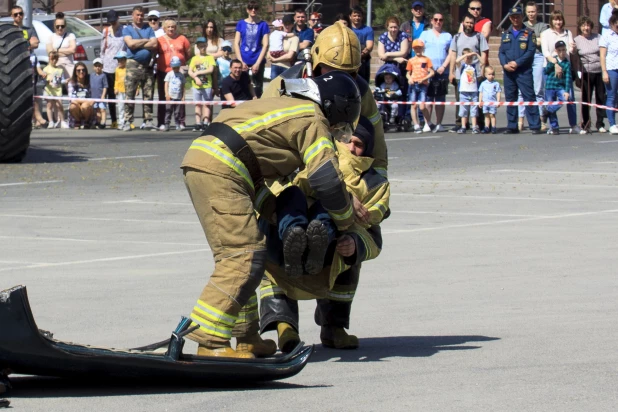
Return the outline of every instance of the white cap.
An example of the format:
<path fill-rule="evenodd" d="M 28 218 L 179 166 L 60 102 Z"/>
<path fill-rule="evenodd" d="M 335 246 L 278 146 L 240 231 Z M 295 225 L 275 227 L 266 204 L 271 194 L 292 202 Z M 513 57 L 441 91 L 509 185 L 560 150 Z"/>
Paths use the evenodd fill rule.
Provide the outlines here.
<path fill-rule="evenodd" d="M 156 10 L 152 10 L 148 13 L 147 17 L 155 17 L 160 18 L 160 12 Z"/>
<path fill-rule="evenodd" d="M 93 61 L 93 65 L 96 65 L 98 63 L 102 65 L 103 65 L 103 60 L 100 58 L 95 58 Z"/>

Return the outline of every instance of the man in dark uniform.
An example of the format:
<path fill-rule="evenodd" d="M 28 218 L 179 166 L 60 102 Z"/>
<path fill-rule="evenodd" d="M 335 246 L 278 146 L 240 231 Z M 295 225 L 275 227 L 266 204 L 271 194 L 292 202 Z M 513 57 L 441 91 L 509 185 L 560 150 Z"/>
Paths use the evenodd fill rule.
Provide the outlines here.
<path fill-rule="evenodd" d="M 517 102 L 520 90 L 525 102 L 536 102 L 533 86 L 532 65 L 536 48 L 536 36 L 534 30 L 523 26 L 523 15 L 521 7 L 517 6 L 510 9 L 509 16 L 512 26 L 502 34 L 499 52 L 500 63 L 504 69 L 504 79 L 505 101 L 510 102 Z M 538 106 L 528 106 L 526 113 L 532 134 L 542 134 Z M 507 116 L 508 124 L 504 134 L 512 134 L 519 133 L 518 124 L 518 108 L 510 105 L 507 109 Z"/>

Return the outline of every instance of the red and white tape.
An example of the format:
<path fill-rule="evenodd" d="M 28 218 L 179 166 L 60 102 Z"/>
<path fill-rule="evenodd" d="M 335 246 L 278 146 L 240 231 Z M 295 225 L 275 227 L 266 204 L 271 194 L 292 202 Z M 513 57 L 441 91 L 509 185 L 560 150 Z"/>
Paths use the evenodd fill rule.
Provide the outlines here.
<path fill-rule="evenodd" d="M 155 101 L 133 100 L 102 99 L 86 98 L 76 98 L 64 96 L 60 97 L 50 96 L 35 96 L 34 99 L 47 100 L 70 101 L 75 100 L 97 102 L 114 103 L 151 104 L 196 105 L 223 106 L 237 105 L 246 101 L 203 101 L 199 102 L 193 101 Z M 561 101 L 547 102 L 538 102 L 483 102 L 482 106 L 545 106 L 579 104 L 606 110 L 618 111 L 618 108 L 609 107 L 592 103 L 580 102 L 565 102 Z M 424 102 L 427 105 L 462 106 L 481 106 L 480 102 Z M 423 102 L 404 101 L 376 101 L 377 104 L 399 104 L 406 105 L 419 104 Z"/>
<path fill-rule="evenodd" d="M 245 101 L 204 101 L 200 102 L 192 101 L 158 101 L 132 100 L 105 99 L 85 98 L 79 98 L 64 96 L 60 97 L 52 96 L 34 96 L 35 99 L 46 100 L 69 101 L 77 100 L 97 103 L 101 102 L 108 103 L 120 103 L 143 104 L 159 104 L 190 105 L 204 105 L 223 106 L 243 103 Z"/>

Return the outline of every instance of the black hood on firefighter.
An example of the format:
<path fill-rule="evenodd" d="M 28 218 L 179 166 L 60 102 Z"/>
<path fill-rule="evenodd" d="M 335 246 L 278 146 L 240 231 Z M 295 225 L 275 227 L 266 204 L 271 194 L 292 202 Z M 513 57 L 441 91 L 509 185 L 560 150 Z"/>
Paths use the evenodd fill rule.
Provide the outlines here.
<path fill-rule="evenodd" d="M 362 156 L 367 157 L 372 157 L 373 153 L 374 143 L 374 128 L 372 124 L 369 119 L 363 116 L 360 116 L 358 124 L 356 128 L 353 133 L 353 135 L 360 139 L 364 145 L 364 150 Z"/>

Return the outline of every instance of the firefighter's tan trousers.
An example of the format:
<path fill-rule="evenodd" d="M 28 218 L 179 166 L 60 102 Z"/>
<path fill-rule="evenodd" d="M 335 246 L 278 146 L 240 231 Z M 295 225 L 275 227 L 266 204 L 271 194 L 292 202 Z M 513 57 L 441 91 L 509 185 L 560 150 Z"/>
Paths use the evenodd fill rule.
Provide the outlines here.
<path fill-rule="evenodd" d="M 240 178 L 226 177 L 185 167 L 185 183 L 212 252 L 215 263 L 215 269 L 191 313 L 192 326 L 199 325 L 199 329 L 186 336 L 210 348 L 227 346 L 231 337 L 236 337 L 256 333 L 259 329 L 256 290 L 263 276 L 266 256 L 265 236 L 259 230 L 252 201 L 253 190 Z"/>

